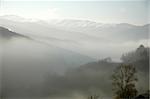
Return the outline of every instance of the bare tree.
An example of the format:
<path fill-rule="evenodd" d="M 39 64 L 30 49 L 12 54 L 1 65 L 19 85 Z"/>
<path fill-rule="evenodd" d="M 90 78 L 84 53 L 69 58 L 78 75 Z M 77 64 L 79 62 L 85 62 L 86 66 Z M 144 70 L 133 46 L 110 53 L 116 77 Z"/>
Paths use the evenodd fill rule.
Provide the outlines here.
<path fill-rule="evenodd" d="M 137 82 L 138 78 L 137 80 L 136 72 L 136 68 L 132 65 L 129 64 L 129 65 L 122 64 L 116 68 L 112 76 L 113 92 L 114 90 L 116 97 L 115 95 L 116 99 L 130 99 L 136 96 L 137 94 L 137 89 L 135 87 L 135 82 Z"/>

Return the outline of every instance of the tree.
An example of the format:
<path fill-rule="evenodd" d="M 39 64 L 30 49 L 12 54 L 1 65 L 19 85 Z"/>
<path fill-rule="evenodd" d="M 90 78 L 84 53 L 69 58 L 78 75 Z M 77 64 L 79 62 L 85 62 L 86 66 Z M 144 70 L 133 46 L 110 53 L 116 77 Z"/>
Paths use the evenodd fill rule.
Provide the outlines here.
<path fill-rule="evenodd" d="M 148 58 L 149 60 L 149 48 L 148 47 L 144 47 L 144 45 L 140 45 L 136 50 L 126 53 L 122 55 L 121 60 L 125 63 L 132 63 L 138 61 L 144 60 L 148 60 L 149 62 Z"/>
<path fill-rule="evenodd" d="M 136 73 L 136 69 L 133 65 L 127 64 L 129 65 L 122 64 L 116 68 L 112 76 L 113 91 L 115 92 L 116 98 L 117 99 L 130 99 L 136 96 L 137 95 L 137 91 L 135 87 L 135 82 L 137 82 L 138 78 L 137 80 Z"/>
<path fill-rule="evenodd" d="M 146 74 L 145 76 L 147 76 L 148 73 L 149 75 L 149 52 L 150 48 L 149 47 L 145 47 L 142 45 L 140 45 L 136 50 L 123 54 L 121 58 L 122 62 L 126 64 L 132 64 L 136 66 L 136 69 Z"/>

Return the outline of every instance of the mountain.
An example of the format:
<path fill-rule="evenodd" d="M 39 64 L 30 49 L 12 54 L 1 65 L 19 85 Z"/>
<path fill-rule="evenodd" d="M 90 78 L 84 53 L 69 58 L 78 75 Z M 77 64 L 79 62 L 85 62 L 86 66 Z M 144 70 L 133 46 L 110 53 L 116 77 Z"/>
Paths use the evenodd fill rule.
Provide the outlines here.
<path fill-rule="evenodd" d="M 86 96 L 93 94 L 97 94 L 103 97 L 113 97 L 112 88 L 112 80 L 111 78 L 113 73 L 119 65 L 124 64 L 130 64 L 134 65 L 137 71 L 137 73 L 136 75 L 138 79 L 138 81 L 136 85 L 137 90 L 138 88 L 138 93 L 141 93 L 148 89 L 149 83 L 149 69 L 148 71 L 149 63 L 149 51 L 148 53 L 149 48 L 147 48 L 142 45 L 141 46 L 137 48 L 134 52 L 126 54 L 125 55 L 127 56 L 124 56 L 125 61 L 124 61 L 122 62 L 114 62 L 110 59 L 112 58 L 107 58 L 97 61 L 90 62 L 82 65 L 81 66 L 76 68 L 70 69 L 64 74 L 66 75 L 61 76 L 54 74 L 49 74 L 47 77 L 45 85 L 45 89 L 44 94 L 48 95 L 61 96 L 74 93 L 79 93 Z M 144 70 L 148 69 L 147 70 L 147 71 Z M 125 60 L 130 60 L 128 61 Z"/>
<path fill-rule="evenodd" d="M 5 16 L 0 16 L 1 25 L 12 29 L 20 33 L 29 33 L 32 31 L 34 35 L 37 34 L 35 35 L 49 36 L 61 39 L 71 39 L 76 40 L 71 37 L 81 36 L 82 38 L 82 35 L 86 37 L 87 36 L 91 37 L 87 39 L 93 39 L 93 37 L 97 38 L 98 39 L 102 39 L 101 42 L 104 39 L 108 40 L 108 41 L 114 39 L 117 41 L 121 41 L 123 42 L 124 40 L 135 41 L 146 39 L 148 39 L 148 34 L 149 24 L 139 26 L 126 23 L 114 24 L 105 24 L 97 22 L 86 20 L 75 20 L 71 19 L 59 20 L 54 20 L 44 21 L 42 20 L 30 21 L 30 19 L 26 19 L 18 16 L 13 15 L 9 15 Z M 64 34 L 65 36 L 65 37 L 63 36 Z M 22 21 L 25 20 L 27 21 Z M 42 33 L 40 32 L 43 31 Z M 25 27 L 26 26 L 28 27 Z M 37 33 L 34 33 L 35 32 Z M 107 36 L 107 39 L 106 38 Z"/>
<path fill-rule="evenodd" d="M 67 69 L 72 68 L 78 67 L 81 65 L 91 61 L 94 61 L 95 59 L 89 57 L 69 50 L 65 49 L 49 44 L 32 39 L 26 39 L 22 38 L 25 37 L 20 33 L 16 33 L 9 30 L 1 27 L 1 31 L 0 33 L 3 34 L 2 38 L 7 38 L 7 43 L 3 46 L 2 47 L 2 54 L 0 54 L 1 63 L 0 67 L 2 71 L 0 75 L 1 76 L 2 86 L 2 92 L 4 96 L 17 97 L 21 96 L 19 97 L 34 95 L 36 96 L 41 95 L 42 88 L 45 81 L 45 76 L 50 73 L 56 73 L 60 75 L 63 75 Z M 30 93 L 34 92 L 33 93 L 33 94 Z M 15 39 L 10 39 L 13 38 Z"/>
<path fill-rule="evenodd" d="M 95 92 L 95 90 L 105 96 L 111 96 L 111 84 L 110 77 L 113 69 L 121 63 L 112 61 L 108 58 L 103 60 L 97 61 L 93 58 L 101 58 L 109 56 L 112 56 L 113 60 L 115 58 L 119 59 L 122 53 L 132 49 L 144 40 L 147 41 L 147 37 L 149 24 L 141 26 L 137 26 L 125 23 L 117 24 L 103 24 L 95 22 L 90 21 L 78 20 L 72 20 L 48 21 L 50 22 L 42 21 L 20 21 L 14 16 L 10 18 L 7 16 L 8 18 L 0 17 L 0 25 L 4 27 L 2 30 L 7 32 L 1 32 L 1 35 L 7 35 L 1 38 L 10 38 L 6 40 L 10 41 L 3 48 L 1 60 L 2 74 L 2 91 L 4 97 L 22 97 L 30 97 L 34 96 L 39 97 L 52 95 L 61 96 L 71 94 L 71 95 L 77 92 L 88 95 L 92 92 Z M 147 68 L 148 61 L 146 56 L 146 60 L 141 60 L 132 61 L 133 64 L 138 65 L 139 74 L 138 75 L 140 78 L 139 85 L 139 89 L 147 88 L 147 79 L 148 75 L 142 72 Z M 23 36 L 31 38 L 32 39 L 23 39 Z M 140 63 L 144 63 L 145 61 L 146 68 Z M 137 57 L 142 54 L 139 53 Z M 136 51 L 139 52 L 139 50 Z"/>
<path fill-rule="evenodd" d="M 90 21 L 86 20 L 58 20 L 60 21 L 54 20 L 56 21 L 49 21 L 49 24 L 51 24 L 59 28 L 64 29 L 71 31 L 80 32 L 93 35 L 99 37 L 107 36 L 108 38 L 111 37 L 112 37 L 118 41 L 119 39 L 119 41 L 126 40 L 131 40 L 129 41 L 136 40 L 147 39 L 148 37 L 148 31 L 149 25 L 138 26 L 126 23 L 114 24 L 104 24 L 97 22 Z"/>
<path fill-rule="evenodd" d="M 10 20 L 22 22 L 34 21 L 36 20 L 24 18 L 20 16 L 14 15 L 3 15 L 5 16 L 0 16 L 2 19 Z"/>
<path fill-rule="evenodd" d="M 3 39 L 7 39 L 12 41 L 5 45 L 5 55 L 4 59 L 5 57 L 9 58 L 7 59 L 7 61 L 10 59 L 11 62 L 12 60 L 16 61 L 17 64 L 19 60 L 23 62 L 27 60 L 33 62 L 31 61 L 32 59 L 32 58 L 36 60 L 36 59 L 46 63 L 46 66 L 48 66 L 51 64 L 52 67 L 57 68 L 57 66 L 58 66 L 60 70 L 65 68 L 66 67 L 70 67 L 78 66 L 87 62 L 95 60 L 95 59 L 69 50 L 59 47 L 43 42 L 39 40 L 33 39 L 22 39 L 25 38 L 30 38 L 26 36 L 25 36 L 20 33 L 16 33 L 9 30 L 5 28 L 1 27 L 0 26 L 0 30 L 1 38 Z M 27 51 L 29 52 L 26 54 L 22 52 L 26 52 Z M 10 40 L 12 39 L 10 38 L 16 38 L 14 39 Z M 13 58 L 11 61 L 10 57 L 11 58 Z M 54 38 L 51 39 L 55 40 Z M 7 57 L 7 54 L 9 56 Z M 37 60 L 36 64 L 38 62 Z M 24 63 L 27 64 L 29 64 L 28 63 Z M 40 58 L 42 57 L 43 59 Z M 32 63 L 31 64 L 29 63 L 31 65 L 32 65 Z M 20 67 L 19 64 L 18 66 Z M 31 55 L 32 57 L 30 57 Z M 13 57 L 15 57 L 14 59 Z M 31 58 L 31 60 L 29 59 Z M 7 62 L 5 63 L 7 64 Z M 60 66 L 62 67 L 59 67 Z"/>
<path fill-rule="evenodd" d="M 52 20 L 46 21 L 42 20 L 30 21 L 30 19 L 26 19 L 18 16 L 11 15 L 7 16 L 0 16 L 0 21 L 1 21 L 0 25 L 7 27 L 15 31 L 20 33 L 24 33 L 29 34 L 27 33 L 33 32 L 32 35 L 49 36 L 61 39 L 70 39 L 77 40 L 72 38 L 73 37 L 82 37 L 82 35 L 86 37 L 87 36 L 91 37 L 87 39 L 93 39 L 93 37 L 94 37 L 101 40 L 100 41 L 104 40 L 105 39 L 109 41 L 112 41 L 110 40 L 114 39 L 114 41 L 119 41 L 124 42 L 125 40 L 132 41 L 136 41 L 146 39 L 148 39 L 148 34 L 149 24 L 139 26 L 126 23 L 114 24 L 105 24 L 97 22 L 86 20 L 75 20 L 71 19 L 59 20 Z M 27 21 L 22 21 L 25 20 Z M 65 34 L 65 38 L 64 36 Z"/>
<path fill-rule="evenodd" d="M 147 45 L 149 24 L 140 26 L 138 26 L 126 23 L 114 24 L 104 24 L 102 23 L 85 20 L 51 20 L 47 21 L 39 20 L 33 21 L 29 20 L 23 21 L 17 20 L 18 15 L 16 17 L 12 16 L 2 16 L 4 17 L 0 17 L 0 25 L 8 28 L 18 33 L 20 33 L 38 41 L 49 44 L 69 50 L 78 53 L 98 59 L 100 58 L 104 58 L 112 55 L 112 59 L 116 61 L 120 61 L 120 56 L 122 53 L 122 51 L 126 52 L 130 50 L 132 50 L 141 43 Z M 22 19 L 23 18 L 18 18 L 18 19 Z"/>
<path fill-rule="evenodd" d="M 16 36 L 16 38 L 20 37 L 24 38 L 28 38 L 28 37 L 17 33 L 13 32 L 6 28 L 2 27 L 0 27 L 0 38 L 3 39 L 8 39 L 15 38 Z"/>

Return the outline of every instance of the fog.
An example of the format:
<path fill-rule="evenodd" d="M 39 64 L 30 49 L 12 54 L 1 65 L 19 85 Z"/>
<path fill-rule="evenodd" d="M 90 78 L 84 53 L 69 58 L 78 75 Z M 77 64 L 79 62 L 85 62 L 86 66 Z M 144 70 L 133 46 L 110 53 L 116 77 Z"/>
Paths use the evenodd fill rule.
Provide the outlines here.
<path fill-rule="evenodd" d="M 149 25 L 138 26 L 125 23 L 119 24 L 106 24 L 98 23 L 90 21 L 82 20 L 55 20 L 45 21 L 41 20 L 33 22 L 31 21 L 19 22 L 21 21 L 16 21 L 16 19 L 9 20 L 9 19 L 2 17 L 0 17 L 0 21 L 1 21 L 0 25 L 8 28 L 12 30 L 13 31 L 26 35 L 41 42 L 49 44 L 76 52 L 96 59 L 100 59 L 111 56 L 114 61 L 120 61 L 120 56 L 125 52 L 132 50 L 141 44 L 143 44 L 148 47 L 147 41 L 148 43 L 148 31 Z"/>
<path fill-rule="evenodd" d="M 66 28 L 62 25 L 54 24 L 39 22 L 16 22 L 14 21 L 1 19 L 2 21 L 0 29 L 0 36 L 1 40 L 0 44 L 0 82 L 0 91 L 2 99 L 88 99 L 89 96 L 93 95 L 97 95 L 101 98 L 106 98 L 111 99 L 113 96 L 111 80 L 111 76 L 115 68 L 123 62 L 127 63 L 126 61 L 120 60 L 121 56 L 124 54 L 132 52 L 131 57 L 127 57 L 136 67 L 138 71 L 138 76 L 139 80 L 137 84 L 137 88 L 140 94 L 141 93 L 148 89 L 149 73 L 148 69 L 149 67 L 149 53 L 143 54 L 139 54 L 136 49 L 142 44 L 146 47 L 142 48 L 147 52 L 148 40 L 147 36 L 148 34 L 148 25 L 140 26 L 135 26 L 127 24 L 121 24 L 105 27 L 101 31 L 100 26 L 97 31 L 90 27 L 80 27 L 81 31 L 72 28 L 74 25 L 74 23 L 72 27 Z M 125 31 L 121 34 L 117 34 L 123 31 Z M 91 30 L 84 31 L 88 28 Z M 101 32 L 96 32 L 100 29 Z M 129 34 L 133 32 L 132 36 Z M 143 55 L 145 57 L 140 57 Z M 108 31 L 106 30 L 111 29 Z"/>
<path fill-rule="evenodd" d="M 72 68 L 78 67 L 83 64 L 93 61 L 94 61 L 94 59 L 71 51 L 60 48 L 57 47 L 52 45 L 39 42 L 26 38 L 20 37 L 22 38 L 16 38 L 12 37 L 12 38 L 3 43 L 3 49 L 2 53 L 3 55 L 1 60 L 2 66 L 1 64 L 2 76 L 2 84 L 0 84 L 4 87 L 0 88 L 3 90 L 2 94 L 6 97 L 20 97 L 37 96 L 41 97 L 43 94 L 44 90 L 43 88 L 47 74 L 52 73 L 60 75 L 64 75 L 64 73 L 67 69 Z M 14 91 L 12 93 L 11 89 L 12 90 Z"/>

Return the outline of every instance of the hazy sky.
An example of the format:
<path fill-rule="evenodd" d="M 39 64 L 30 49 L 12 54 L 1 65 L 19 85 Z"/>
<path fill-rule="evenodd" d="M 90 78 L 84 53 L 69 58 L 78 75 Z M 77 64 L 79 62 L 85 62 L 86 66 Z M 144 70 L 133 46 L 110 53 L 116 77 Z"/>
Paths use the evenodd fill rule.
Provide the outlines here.
<path fill-rule="evenodd" d="M 95 1 L 89 0 L 81 0 L 83 1 L 77 0 L 70 0 L 72 1 L 64 0 L 55 0 L 57 1 L 51 0 L 6 0 L 2 0 L 1 3 L 1 8 L 0 15 L 16 15 L 28 18 L 35 18 L 47 20 L 48 19 L 77 19 L 92 20 L 97 22 L 108 23 L 125 23 L 140 24 L 144 24 L 148 23 L 148 1 L 150 0 L 99 0 Z"/>

